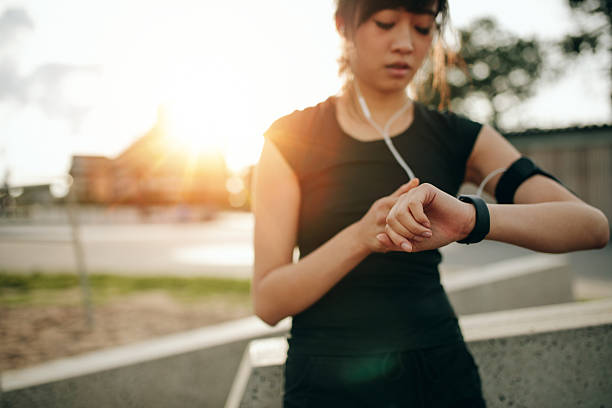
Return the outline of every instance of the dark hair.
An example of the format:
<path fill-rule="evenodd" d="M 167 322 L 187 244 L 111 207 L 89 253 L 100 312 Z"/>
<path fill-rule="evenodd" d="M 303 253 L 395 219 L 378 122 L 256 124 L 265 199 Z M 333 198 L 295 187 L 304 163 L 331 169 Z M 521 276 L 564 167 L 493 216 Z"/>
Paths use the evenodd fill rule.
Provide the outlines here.
<path fill-rule="evenodd" d="M 377 12 L 384 9 L 404 8 L 405 10 L 417 12 L 431 10 L 432 5 L 438 4 L 434 11 L 437 30 L 441 34 L 448 22 L 448 0 L 336 0 L 336 15 L 344 20 L 345 28 L 344 37 L 351 38 L 357 28 Z M 447 53 L 442 40 L 439 36 L 437 41 L 432 47 L 431 54 L 433 77 L 433 86 L 440 94 L 440 108 L 447 105 L 450 98 L 448 85 L 446 81 L 446 67 Z M 349 68 L 348 56 L 345 51 L 339 59 L 339 73 L 342 75 L 347 73 Z"/>
<path fill-rule="evenodd" d="M 445 24 L 448 16 L 448 4 L 446 0 L 345 0 L 336 0 L 337 6 L 336 15 L 341 17 L 346 25 L 347 33 L 351 34 L 356 29 L 378 11 L 385 9 L 392 9 L 403 8 L 408 11 L 418 12 L 431 10 L 431 6 L 437 2 L 437 10 L 435 10 L 436 22 L 437 27 L 440 28 Z"/>

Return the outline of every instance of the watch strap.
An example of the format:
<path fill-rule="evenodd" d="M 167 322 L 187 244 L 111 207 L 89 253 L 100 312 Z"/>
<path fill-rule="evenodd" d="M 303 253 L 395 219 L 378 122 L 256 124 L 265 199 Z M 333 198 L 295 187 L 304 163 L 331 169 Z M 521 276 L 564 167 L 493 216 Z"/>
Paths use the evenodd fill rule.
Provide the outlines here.
<path fill-rule="evenodd" d="M 480 197 L 476 195 L 460 195 L 457 199 L 472 204 L 475 208 L 476 215 L 474 228 L 472 230 L 466 237 L 456 242 L 466 244 L 476 243 L 482 241 L 490 231 L 490 214 L 486 202 Z"/>

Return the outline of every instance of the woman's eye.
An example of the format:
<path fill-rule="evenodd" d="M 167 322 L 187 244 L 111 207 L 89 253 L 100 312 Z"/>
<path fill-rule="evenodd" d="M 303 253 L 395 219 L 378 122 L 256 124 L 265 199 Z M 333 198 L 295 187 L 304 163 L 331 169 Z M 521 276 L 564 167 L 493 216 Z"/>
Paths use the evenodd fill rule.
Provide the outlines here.
<path fill-rule="evenodd" d="M 430 33 L 431 29 L 431 27 L 417 27 L 419 26 L 415 27 L 416 31 L 423 35 L 427 35 Z"/>
<path fill-rule="evenodd" d="M 382 29 L 385 30 L 389 30 L 394 27 L 394 23 L 387 23 L 380 21 L 375 21 L 377 26 Z"/>

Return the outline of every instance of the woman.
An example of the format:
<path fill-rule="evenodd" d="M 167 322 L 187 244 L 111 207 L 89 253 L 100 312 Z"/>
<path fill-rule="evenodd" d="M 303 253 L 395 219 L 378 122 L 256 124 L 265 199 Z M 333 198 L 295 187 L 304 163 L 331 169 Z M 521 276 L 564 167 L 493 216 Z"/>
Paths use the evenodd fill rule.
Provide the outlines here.
<path fill-rule="evenodd" d="M 494 129 L 454 114 L 430 109 L 409 98 L 405 90 L 435 45 L 447 15 L 446 0 L 338 0 L 335 25 L 347 45 L 341 62 L 349 75 L 343 92 L 317 105 L 279 119 L 269 128 L 254 178 L 255 258 L 252 291 L 255 313 L 271 326 L 288 316 L 293 316 L 285 373 L 284 406 L 289 407 L 404 407 L 485 407 L 478 368 L 466 346 L 454 312 L 441 285 L 437 268 L 441 258 L 438 248 L 455 241 L 470 243 L 487 238 L 546 252 L 561 252 L 605 246 L 609 237 L 608 220 L 599 210 L 589 206 L 548 176 L 527 165 L 530 177 L 515 177 L 526 165 L 518 152 Z M 487 205 L 477 198 L 454 198 L 462 182 L 481 183 L 484 179 L 486 191 L 516 204 Z M 296 243 L 300 251 L 299 262 L 291 262 Z"/>

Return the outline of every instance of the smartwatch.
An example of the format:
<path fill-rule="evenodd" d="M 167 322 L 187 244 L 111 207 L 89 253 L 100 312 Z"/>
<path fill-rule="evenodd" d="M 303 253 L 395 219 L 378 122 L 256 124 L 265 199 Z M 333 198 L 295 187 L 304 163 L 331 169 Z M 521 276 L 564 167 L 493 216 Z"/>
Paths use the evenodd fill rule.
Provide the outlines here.
<path fill-rule="evenodd" d="M 472 204 L 475 208 L 476 215 L 475 218 L 475 224 L 473 229 L 466 237 L 456 242 L 466 244 L 476 243 L 482 241 L 489 232 L 490 230 L 490 214 L 486 202 L 480 197 L 476 195 L 459 195 L 458 200 Z"/>

